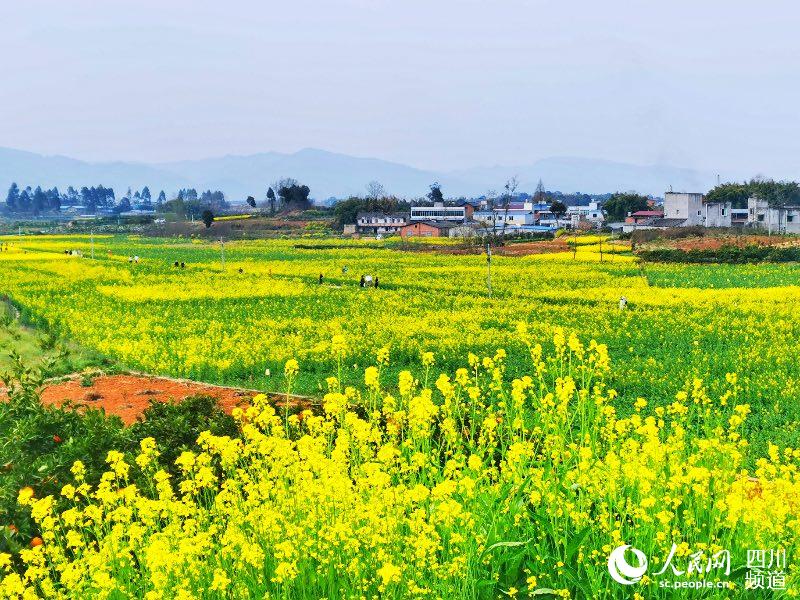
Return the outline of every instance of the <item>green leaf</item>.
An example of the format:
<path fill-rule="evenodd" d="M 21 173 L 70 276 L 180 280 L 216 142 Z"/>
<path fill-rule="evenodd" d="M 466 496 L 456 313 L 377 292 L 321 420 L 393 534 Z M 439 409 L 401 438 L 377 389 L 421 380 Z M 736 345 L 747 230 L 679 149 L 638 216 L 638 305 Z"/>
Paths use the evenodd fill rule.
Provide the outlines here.
<path fill-rule="evenodd" d="M 591 527 L 587 526 L 581 531 L 567 544 L 565 552 L 565 563 L 570 563 L 574 555 L 587 535 L 591 531 Z"/>
<path fill-rule="evenodd" d="M 497 548 L 503 547 L 504 548 L 509 548 L 518 547 L 526 545 L 532 541 L 532 538 L 524 541 L 509 541 L 497 542 L 486 548 L 484 550 L 481 554 L 481 559 L 489 552 Z"/>

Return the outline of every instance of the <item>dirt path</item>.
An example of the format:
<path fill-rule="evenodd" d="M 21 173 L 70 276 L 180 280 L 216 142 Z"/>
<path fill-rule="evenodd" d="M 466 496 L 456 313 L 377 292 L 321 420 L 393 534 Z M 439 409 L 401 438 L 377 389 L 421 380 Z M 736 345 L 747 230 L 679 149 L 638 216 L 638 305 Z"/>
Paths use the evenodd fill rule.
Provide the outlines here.
<path fill-rule="evenodd" d="M 104 409 L 106 413 L 119 416 L 126 425 L 136 421 L 153 400 L 167 402 L 180 401 L 188 397 L 199 394 L 205 394 L 216 398 L 223 410 L 229 413 L 237 406 L 246 406 L 250 400 L 258 391 L 152 376 L 129 374 L 101 375 L 93 378 L 91 386 L 83 386 L 81 376 L 76 375 L 67 380 L 46 385 L 41 393 L 42 403 L 60 406 L 68 401 L 77 406 L 88 406 Z M 307 398 L 292 397 L 294 403 L 311 404 Z M 272 399 L 277 404 L 282 404 L 285 398 L 279 395 L 273 395 Z M 5 391 L 0 389 L 0 399 L 4 399 Z"/>

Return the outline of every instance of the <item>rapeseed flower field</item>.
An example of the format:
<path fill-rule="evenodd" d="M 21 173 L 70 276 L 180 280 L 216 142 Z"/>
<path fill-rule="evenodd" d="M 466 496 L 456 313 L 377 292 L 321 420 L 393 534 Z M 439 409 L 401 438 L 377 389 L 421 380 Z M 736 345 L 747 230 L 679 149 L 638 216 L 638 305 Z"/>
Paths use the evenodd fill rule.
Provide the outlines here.
<path fill-rule="evenodd" d="M 145 439 L 138 457 L 109 452 L 108 471 L 99 481 L 87 481 L 80 461 L 57 498 L 22 489 L 19 498 L 42 528 L 41 540 L 18 557 L 0 556 L 0 597 L 220 598 L 533 597 L 593 598 L 752 597 L 759 584 L 771 594 L 796 595 L 800 496 L 797 401 L 800 382 L 797 265 L 641 265 L 623 247 L 588 238 L 567 253 L 493 258 L 491 297 L 488 293 L 486 256 L 426 252 L 389 241 L 285 240 L 225 243 L 225 263 L 219 243 L 125 237 L 44 236 L 13 241 L 0 256 L 1 286 L 28 319 L 133 368 L 209 381 L 309 394 L 321 398 L 321 409 L 291 415 L 257 395 L 250 407 L 237 412 L 242 438 L 201 434 L 199 451 L 181 454 L 171 475 L 159 462 L 158 440 Z M 359 287 L 360 275 L 379 276 L 379 289 Z"/>
<path fill-rule="evenodd" d="M 604 241 L 602 263 L 597 236 L 577 236 L 576 252 L 492 258 L 492 297 L 488 297 L 486 256 L 412 251 L 419 241 L 408 244 L 409 252 L 395 241 L 291 239 L 226 243 L 224 270 L 220 244 L 183 239 L 95 236 L 92 262 L 90 236 L 39 236 L 20 240 L 8 237 L 11 251 L 0 253 L 0 275 L 4 290 L 30 319 L 136 370 L 267 390 L 283 390 L 282 364 L 294 358 L 303 365 L 293 386 L 299 394 L 319 395 L 322 381 L 335 369 L 329 341 L 344 332 L 350 341 L 340 377 L 345 386 L 358 382 L 364 366 L 379 348 L 392 348 L 391 376 L 414 365 L 422 351 L 435 351 L 439 365 L 453 371 L 467 352 L 488 354 L 503 347 L 514 357 L 522 347 L 514 335 L 515 324 L 523 320 L 538 339 L 548 340 L 559 326 L 605 343 L 616 360 L 610 383 L 626 397 L 668 398 L 697 377 L 707 382 L 712 393 L 722 393 L 726 373 L 737 372 L 748 401 L 756 408 L 750 422 L 754 444 L 763 455 L 769 441 L 799 447 L 800 364 L 796 359 L 800 337 L 798 265 L 640 265 L 626 249 Z M 359 288 L 360 275 L 379 276 L 380 289 Z M 525 365 L 514 359 L 507 366 L 512 375 L 522 375 Z M 628 310 L 618 310 L 621 295 L 628 299 Z"/>

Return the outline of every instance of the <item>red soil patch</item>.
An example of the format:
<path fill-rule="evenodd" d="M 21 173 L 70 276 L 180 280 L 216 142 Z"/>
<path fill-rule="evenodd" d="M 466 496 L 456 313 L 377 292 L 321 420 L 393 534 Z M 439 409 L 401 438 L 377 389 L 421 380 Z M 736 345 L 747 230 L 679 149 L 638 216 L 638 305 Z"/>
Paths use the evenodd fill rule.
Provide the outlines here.
<path fill-rule="evenodd" d="M 79 377 L 45 386 L 41 393 L 42 402 L 46 404 L 60 406 L 69 400 L 75 407 L 85 406 L 104 409 L 106 413 L 119 416 L 127 426 L 132 423 L 149 407 L 151 400 L 170 402 L 178 402 L 190 396 L 201 394 L 215 397 L 222 409 L 229 413 L 237 406 L 246 406 L 257 391 L 218 386 L 188 381 L 157 377 L 132 375 L 100 375 L 94 378 L 91 386 L 83 386 Z M 282 404 L 285 398 L 276 394 L 272 399 L 276 405 Z M 307 402 L 301 398 L 293 398 L 293 404 Z M 4 390 L 0 387 L 0 400 L 4 400 L 6 395 Z"/>

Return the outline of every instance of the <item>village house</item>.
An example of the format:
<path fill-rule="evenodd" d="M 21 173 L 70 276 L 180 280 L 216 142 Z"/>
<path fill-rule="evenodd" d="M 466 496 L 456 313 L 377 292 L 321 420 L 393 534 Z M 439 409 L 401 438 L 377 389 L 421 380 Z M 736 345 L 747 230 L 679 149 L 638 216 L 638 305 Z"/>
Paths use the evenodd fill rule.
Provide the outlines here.
<path fill-rule="evenodd" d="M 627 216 L 622 230 L 627 233 L 639 229 L 659 229 L 677 227 L 697 226 L 730 228 L 732 224 L 732 207 L 730 202 L 706 202 L 703 194 L 699 193 L 673 192 L 665 192 L 663 212 L 653 210 L 633 212 Z"/>
<path fill-rule="evenodd" d="M 800 233 L 800 206 L 770 206 L 767 201 L 754 197 L 748 198 L 748 226 L 765 230 L 769 233 Z"/>
<path fill-rule="evenodd" d="M 387 235 L 399 232 L 402 227 L 408 224 L 409 220 L 408 214 L 404 213 L 400 213 L 388 214 L 380 212 L 364 212 L 357 215 L 355 231 L 360 234 L 373 235 Z"/>
<path fill-rule="evenodd" d="M 730 202 L 706 202 L 703 194 L 699 193 L 673 192 L 666 192 L 664 198 L 664 219 L 680 219 L 684 221 L 678 226 L 694 226 L 699 225 L 709 227 L 731 227 L 731 211 L 732 207 Z"/>
<path fill-rule="evenodd" d="M 399 230 L 400 235 L 404 238 L 413 237 L 470 237 L 476 235 L 476 230 L 475 226 L 467 223 L 459 223 L 451 221 L 415 221 L 406 225 Z"/>
<path fill-rule="evenodd" d="M 731 208 L 731 225 L 734 227 L 745 227 L 748 221 L 749 211 L 747 208 Z"/>
<path fill-rule="evenodd" d="M 592 226 L 602 225 L 606 220 L 599 202 L 593 200 L 589 205 L 571 206 L 567 208 L 567 217 L 571 227 L 578 228 L 585 224 Z"/>
<path fill-rule="evenodd" d="M 507 205 L 496 206 L 491 210 L 482 210 L 474 213 L 474 219 L 488 228 L 492 228 L 496 231 L 503 231 L 507 233 L 518 232 L 548 231 L 559 226 L 558 218 L 550 212 L 549 205 L 545 203 L 534 203 L 530 201 L 524 202 L 511 202 Z M 567 225 L 569 221 L 565 220 L 562 224 Z"/>

